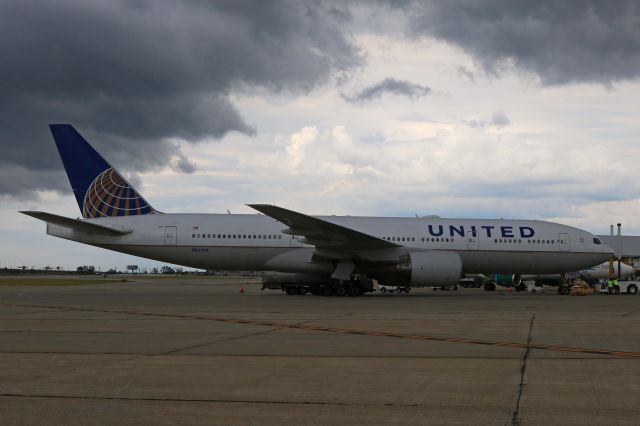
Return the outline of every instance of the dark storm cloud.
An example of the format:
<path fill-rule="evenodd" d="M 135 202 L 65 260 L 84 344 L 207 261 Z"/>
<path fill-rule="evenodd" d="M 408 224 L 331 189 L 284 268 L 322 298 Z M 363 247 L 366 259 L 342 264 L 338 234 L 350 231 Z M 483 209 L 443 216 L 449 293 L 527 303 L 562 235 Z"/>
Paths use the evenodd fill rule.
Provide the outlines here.
<path fill-rule="evenodd" d="M 176 153 L 176 147 L 168 138 L 178 137 L 193 141 L 208 137 L 220 137 L 231 131 L 251 134 L 256 131 L 241 115 L 230 101 L 231 92 L 257 86 L 274 91 L 307 91 L 336 74 L 350 70 L 361 63 L 361 56 L 344 27 L 350 19 L 349 9 L 337 3 L 305 3 L 294 1 L 235 1 L 197 2 L 130 0 L 88 3 L 80 0 L 46 1 L 8 1 L 0 2 L 0 129 L 0 170 L 35 171 L 30 179 L 16 172 L 16 184 L 0 184 L 0 194 L 18 194 L 38 189 L 58 189 L 67 182 L 59 182 L 61 165 L 46 125 L 53 122 L 73 123 L 115 166 L 140 170 L 166 165 L 177 156 L 176 168 L 185 172 L 194 171 L 193 164 Z M 49 172 L 53 173 L 51 179 L 39 180 Z"/>
<path fill-rule="evenodd" d="M 496 0 L 455 0 L 449 1 L 403 2 L 392 6 L 404 9 L 410 25 L 409 33 L 413 36 L 425 36 L 437 38 L 457 46 L 469 53 L 486 72 L 497 75 L 506 67 L 514 66 L 518 69 L 538 76 L 542 85 L 557 85 L 583 82 L 610 85 L 617 81 L 635 79 L 640 76 L 640 3 L 636 1 L 558 1 L 552 0 L 526 1 Z"/>
<path fill-rule="evenodd" d="M 404 80 L 399 80 L 392 78 L 387 78 L 358 92 L 353 95 L 342 94 L 341 96 L 347 101 L 353 103 L 371 101 L 385 94 L 390 94 L 406 96 L 412 99 L 425 96 L 431 93 L 432 91 L 429 87 L 421 85 Z"/>

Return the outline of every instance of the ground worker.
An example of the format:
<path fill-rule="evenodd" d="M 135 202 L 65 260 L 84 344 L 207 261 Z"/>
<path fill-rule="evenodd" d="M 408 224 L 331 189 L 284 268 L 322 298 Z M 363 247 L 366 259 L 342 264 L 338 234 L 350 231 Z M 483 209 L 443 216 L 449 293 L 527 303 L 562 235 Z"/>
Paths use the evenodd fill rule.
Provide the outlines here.
<path fill-rule="evenodd" d="M 614 278 L 613 282 L 614 290 L 614 294 L 619 294 L 620 292 L 619 286 L 619 282 L 617 278 Z"/>
<path fill-rule="evenodd" d="M 607 283 L 608 290 L 608 294 L 613 294 L 614 282 L 613 278 L 609 278 L 608 282 Z"/>

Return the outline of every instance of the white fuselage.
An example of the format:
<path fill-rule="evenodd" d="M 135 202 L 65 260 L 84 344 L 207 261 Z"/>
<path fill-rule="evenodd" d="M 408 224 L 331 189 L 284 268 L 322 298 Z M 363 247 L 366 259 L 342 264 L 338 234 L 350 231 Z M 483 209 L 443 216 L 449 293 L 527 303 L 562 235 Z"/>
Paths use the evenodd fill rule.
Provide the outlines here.
<path fill-rule="evenodd" d="M 408 253 L 429 250 L 444 250 L 458 253 L 462 261 L 463 273 L 494 273 L 539 274 L 559 273 L 584 269 L 605 261 L 612 255 L 612 250 L 590 233 L 573 227 L 542 221 L 515 220 L 367 217 L 341 216 L 316 216 L 323 220 L 393 242 L 401 247 L 382 252 L 362 250 L 356 253 L 353 260 L 392 262 L 394 258 Z M 317 265 L 310 265 L 315 248 L 302 242 L 302 237 L 282 233 L 288 227 L 267 216 L 259 214 L 156 214 L 138 216 L 85 219 L 89 222 L 132 231 L 124 236 L 107 236 L 83 232 L 52 224 L 47 224 L 47 234 L 116 251 L 190 267 L 213 270 L 272 270 L 284 272 L 314 272 Z"/>

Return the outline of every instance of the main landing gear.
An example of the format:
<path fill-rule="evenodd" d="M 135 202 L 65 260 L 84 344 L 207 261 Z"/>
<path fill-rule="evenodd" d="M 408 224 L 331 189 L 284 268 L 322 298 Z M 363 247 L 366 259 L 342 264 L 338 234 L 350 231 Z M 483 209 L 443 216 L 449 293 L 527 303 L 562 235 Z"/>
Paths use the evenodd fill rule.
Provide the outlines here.
<path fill-rule="evenodd" d="M 320 283 L 309 285 L 287 285 L 284 289 L 287 295 L 304 295 L 308 292 L 313 295 L 332 296 L 359 296 L 365 293 L 373 290 L 372 284 L 364 283 L 360 280 L 343 281 L 339 280 L 333 280 L 330 282 Z"/>
<path fill-rule="evenodd" d="M 487 291 L 495 291 L 496 288 L 496 284 L 494 282 L 488 281 L 484 283 L 484 290 Z"/>

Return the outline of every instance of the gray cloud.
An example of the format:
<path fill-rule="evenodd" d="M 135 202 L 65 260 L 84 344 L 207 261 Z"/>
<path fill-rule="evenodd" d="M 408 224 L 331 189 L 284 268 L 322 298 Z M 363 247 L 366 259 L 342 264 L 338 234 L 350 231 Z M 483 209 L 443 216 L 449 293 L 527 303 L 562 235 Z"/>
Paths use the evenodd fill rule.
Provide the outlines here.
<path fill-rule="evenodd" d="M 457 72 L 458 76 L 461 76 L 467 78 L 471 83 L 475 82 L 475 76 L 473 72 L 468 69 L 464 66 L 458 66 L 457 68 Z"/>
<path fill-rule="evenodd" d="M 186 156 L 181 153 L 177 153 L 177 158 L 171 164 L 172 169 L 179 172 L 186 173 L 190 174 L 196 172 L 196 167 L 195 163 L 191 162 Z"/>
<path fill-rule="evenodd" d="M 617 81 L 636 79 L 640 76 L 640 4 L 633 0 L 610 2 L 595 0 L 572 2 L 545 0 L 530 2 L 517 2 L 506 0 L 454 0 L 450 1 L 400 2 L 391 4 L 404 10 L 409 21 L 409 32 L 411 36 L 424 36 L 437 38 L 457 46 L 469 53 L 484 71 L 496 75 L 513 65 L 518 69 L 538 76 L 542 85 L 560 85 L 570 83 L 583 82 L 610 85 Z"/>
<path fill-rule="evenodd" d="M 130 0 L 88 3 L 78 0 L 65 0 L 58 2 L 9 0 L 0 3 L 0 127 L 1 167 L 4 172 L 13 167 L 35 171 L 33 177 L 15 185 L 0 185 L 0 194 L 19 194 L 33 190 L 64 187 L 57 172 L 54 179 L 37 179 L 61 166 L 46 125 L 52 122 L 73 123 L 112 163 L 125 169 L 143 170 L 167 165 L 176 154 L 176 145 L 167 140 L 176 137 L 195 142 L 207 137 L 218 138 L 231 131 L 251 134 L 256 131 L 235 108 L 229 97 L 233 91 L 257 86 L 272 91 L 306 91 L 360 65 L 363 58 L 344 27 L 351 20 L 349 9 L 337 3 L 305 3 L 285 0 L 264 2 L 240 1 L 197 2 Z M 178 160 L 177 169 L 187 172 L 195 170 L 187 158 Z"/>
<path fill-rule="evenodd" d="M 504 111 L 500 110 L 495 111 L 489 119 L 481 118 L 476 118 L 462 119 L 461 122 L 470 127 L 477 128 L 483 128 L 491 126 L 495 127 L 500 128 L 508 126 L 511 122 Z"/>
<path fill-rule="evenodd" d="M 432 91 L 429 87 L 421 85 L 404 80 L 400 80 L 392 78 L 387 78 L 362 90 L 352 95 L 342 94 L 343 99 L 351 103 L 372 101 L 373 100 L 379 98 L 384 94 L 390 94 L 406 96 L 413 99 L 425 96 L 431 93 Z"/>
<path fill-rule="evenodd" d="M 500 127 L 504 127 L 510 124 L 511 120 L 507 117 L 504 111 L 500 110 L 493 113 L 491 119 L 491 123 L 493 126 Z"/>

